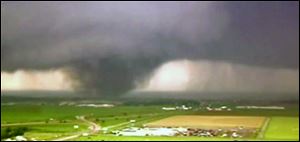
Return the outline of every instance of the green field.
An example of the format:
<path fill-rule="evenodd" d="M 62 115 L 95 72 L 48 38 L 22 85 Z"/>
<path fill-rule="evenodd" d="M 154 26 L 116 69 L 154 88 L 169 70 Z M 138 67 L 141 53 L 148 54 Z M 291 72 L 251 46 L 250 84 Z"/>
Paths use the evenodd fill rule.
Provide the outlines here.
<path fill-rule="evenodd" d="M 143 107 L 127 106 L 122 106 L 111 108 L 94 108 L 88 107 L 66 106 L 59 106 L 56 104 L 43 105 L 39 105 L 17 104 L 19 105 L 5 106 L 7 105 L 1 107 L 1 116 L 2 131 L 8 127 L 13 128 L 18 126 L 8 126 L 16 124 L 23 127 L 27 127 L 30 129 L 23 136 L 30 138 L 34 138 L 38 140 L 49 140 L 58 138 L 64 136 L 75 134 L 80 131 L 87 131 L 88 124 L 86 124 L 76 119 L 75 117 L 80 115 L 85 116 L 89 120 L 95 122 L 103 127 L 107 127 L 127 122 L 132 119 L 139 121 L 135 125 L 140 127 L 143 123 L 139 122 L 147 122 L 169 116 L 174 113 L 166 113 L 161 110 L 161 106 L 147 106 Z M 126 127 L 128 125 L 121 125 L 114 127 L 110 128 L 110 130 Z M 74 130 L 73 125 L 78 125 L 81 127 L 77 130 Z M 183 112 L 177 112 L 174 114 L 179 114 Z M 48 119 L 54 119 L 51 121 Z M 37 124 L 31 124 L 33 123 L 39 123 Z M 18 117 L 15 116 L 18 114 Z"/>
<path fill-rule="evenodd" d="M 162 105 L 133 106 L 121 105 L 111 108 L 96 108 L 88 107 L 66 106 L 60 106 L 57 104 L 45 104 L 41 105 L 37 104 L 29 104 L 19 103 L 21 104 L 9 105 L 2 105 L 1 110 L 1 136 L 3 131 L 9 127 L 11 128 L 23 126 L 29 129 L 24 134 L 24 136 L 29 139 L 44 140 L 53 140 L 79 134 L 90 131 L 88 128 L 90 124 L 86 122 L 76 119 L 76 116 L 85 116 L 85 119 L 91 122 L 94 122 L 104 128 L 108 128 L 108 132 L 134 126 L 140 127 L 147 123 L 164 118 L 177 115 L 196 115 L 229 116 L 233 115 L 238 116 L 265 116 L 271 119 L 267 125 L 266 123 L 266 129 L 262 132 L 262 136 L 252 140 L 299 140 L 299 111 L 298 107 L 288 107 L 284 110 L 239 110 L 216 112 L 211 112 L 201 109 L 195 109 L 187 111 L 178 110 L 174 111 L 165 111 L 161 109 Z M 159 137 L 149 136 L 145 137 L 129 136 L 115 136 L 111 134 L 105 134 L 100 132 L 100 133 L 87 136 L 80 136 L 68 140 L 129 140 L 169 140 L 173 141 L 214 140 L 234 140 L 231 138 L 225 138 L 189 137 Z M 129 120 L 136 120 L 136 124 L 129 123 Z M 79 125 L 79 129 L 74 129 L 73 125 Z"/>
<path fill-rule="evenodd" d="M 269 139 L 288 140 L 293 140 L 298 139 L 299 141 L 299 117 L 272 117 L 270 121 L 269 125 L 266 130 L 265 135 L 264 134 L 265 139 Z"/>
<path fill-rule="evenodd" d="M 25 137 L 34 138 L 38 140 L 45 140 L 50 139 L 50 140 L 56 137 L 61 137 L 67 135 L 74 134 L 81 131 L 85 131 L 87 129 L 87 125 L 82 123 L 83 124 L 77 123 L 73 123 L 69 124 L 49 124 L 37 126 L 30 126 L 30 131 L 26 133 L 25 132 Z M 73 126 L 75 125 L 79 125 L 79 127 L 78 129 L 74 129 Z"/>
<path fill-rule="evenodd" d="M 3 106 L 1 108 L 1 123 L 12 123 L 19 122 L 40 121 L 44 121 L 50 118 L 59 119 L 75 119 L 75 115 L 81 115 L 97 117 L 106 117 L 123 116 L 130 115 L 134 114 L 134 115 L 138 114 L 139 115 L 151 113 L 155 113 L 164 112 L 161 110 L 161 106 L 152 106 L 142 107 L 128 106 L 124 106 L 109 108 L 95 108 L 87 107 L 65 106 L 60 106 L 52 104 L 48 105 L 31 105 L 21 104 L 23 105 Z M 17 113 L 18 117 L 15 117 Z"/>

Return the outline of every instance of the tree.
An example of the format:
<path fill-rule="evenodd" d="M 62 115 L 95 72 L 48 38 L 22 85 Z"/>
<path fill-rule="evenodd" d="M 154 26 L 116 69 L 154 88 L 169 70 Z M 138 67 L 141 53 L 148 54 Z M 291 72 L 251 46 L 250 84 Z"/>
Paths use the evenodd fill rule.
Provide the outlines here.
<path fill-rule="evenodd" d="M 15 136 L 22 135 L 27 131 L 28 131 L 28 128 L 26 127 L 21 127 L 11 128 L 10 127 L 6 128 L 3 132 L 1 129 L 1 139 L 8 138 Z"/>

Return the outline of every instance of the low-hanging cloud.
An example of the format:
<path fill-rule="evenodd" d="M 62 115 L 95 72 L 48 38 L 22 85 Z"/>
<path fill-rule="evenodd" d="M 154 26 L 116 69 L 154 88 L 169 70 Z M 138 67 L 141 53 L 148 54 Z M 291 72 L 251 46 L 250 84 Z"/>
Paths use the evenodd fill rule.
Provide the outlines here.
<path fill-rule="evenodd" d="M 230 92 L 228 93 L 240 92 L 247 93 L 251 92 L 256 93 L 299 93 L 299 70 L 295 69 L 274 69 L 263 67 L 252 66 L 223 62 L 205 61 L 177 60 L 165 63 L 155 70 L 151 76 L 142 83 L 138 84 L 137 85 L 136 91 L 151 91 L 155 92 L 160 91 L 181 91 L 204 92 L 223 93 Z"/>
<path fill-rule="evenodd" d="M 1 91 L 19 90 L 35 90 L 66 91 L 72 91 L 72 84 L 71 80 L 67 77 L 63 70 L 58 70 L 38 71 L 31 71 L 19 70 L 11 73 L 5 72 L 1 72 Z"/>

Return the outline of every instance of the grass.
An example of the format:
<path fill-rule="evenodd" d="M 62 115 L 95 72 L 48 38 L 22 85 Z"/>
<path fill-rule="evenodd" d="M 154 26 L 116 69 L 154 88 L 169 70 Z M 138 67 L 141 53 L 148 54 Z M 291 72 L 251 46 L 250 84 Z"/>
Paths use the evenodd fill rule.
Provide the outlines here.
<path fill-rule="evenodd" d="M 25 133 L 24 136 L 24 137 L 29 138 L 30 138 L 29 140 L 35 139 L 38 140 L 50 140 L 54 138 L 60 137 L 67 134 L 58 133 L 54 133 L 38 132 L 27 132 L 29 133 Z"/>
<path fill-rule="evenodd" d="M 159 120 L 159 119 L 175 115 L 184 114 L 189 112 L 176 111 L 178 112 L 172 112 L 154 113 L 146 114 L 134 115 L 130 115 L 123 117 L 125 116 L 118 116 L 106 118 L 99 118 L 100 120 L 105 120 L 105 122 L 98 122 L 101 126 L 105 127 L 122 123 L 129 122 L 131 120 L 135 120 L 138 122 L 134 124 L 136 125 L 134 126 L 141 126 L 143 125 L 145 121 Z"/>
<path fill-rule="evenodd" d="M 270 121 L 269 125 L 266 130 L 264 137 L 265 139 L 288 140 L 299 140 L 299 117 L 272 117 Z"/>
<path fill-rule="evenodd" d="M 87 129 L 87 125 L 85 124 L 81 124 L 75 123 L 73 124 L 56 124 L 50 125 L 36 126 L 32 126 L 30 127 L 30 131 L 34 132 L 38 132 L 53 133 L 70 133 L 75 132 L 82 131 Z M 78 129 L 74 129 L 73 127 L 74 125 L 78 125 L 79 127 Z"/>
<path fill-rule="evenodd" d="M 143 107 L 127 106 L 121 106 L 110 108 L 94 108 L 86 107 L 66 106 L 62 106 L 54 105 L 48 104 L 50 105 L 21 105 L 5 106 L 1 106 L 1 124 L 10 123 L 30 122 L 39 121 L 45 121 L 51 118 L 58 119 L 75 119 L 75 115 L 82 115 L 96 117 L 105 117 L 122 116 L 134 114 L 141 114 L 152 113 L 163 112 L 160 106 L 147 106 Z M 18 117 L 14 116 L 18 115 Z"/>
<path fill-rule="evenodd" d="M 82 123 L 81 121 L 75 119 L 75 116 L 80 115 L 84 115 L 89 117 L 86 118 L 95 122 L 96 117 L 99 121 L 98 123 L 105 127 L 106 126 L 116 125 L 117 124 L 127 122 L 132 119 L 139 121 L 144 120 L 155 117 L 156 115 L 160 116 L 164 111 L 161 110 L 161 106 L 145 106 L 141 107 L 129 106 L 120 106 L 112 108 L 95 108 L 87 107 L 65 106 L 60 106 L 52 104 L 44 105 L 21 104 L 17 104 L 12 106 L 1 106 L 1 124 L 8 124 L 32 122 L 45 122 L 51 118 L 55 119 L 47 123 L 35 125 L 24 125 L 29 128 L 29 131 L 24 134 L 25 137 L 30 138 L 34 138 L 38 140 L 49 140 L 60 137 L 70 135 L 83 130 L 87 130 L 87 125 Z M 81 126 L 77 131 L 72 126 L 76 124 Z M 59 120 L 67 120 L 67 123 L 59 123 L 58 119 Z M 102 119 L 106 121 L 103 124 L 101 121 Z M 123 127 L 124 126 L 119 126 L 115 128 Z M 17 113 L 18 117 L 15 117 Z"/>
<path fill-rule="evenodd" d="M 5 105 L 1 106 L 1 124 L 32 122 L 44 122 L 52 117 L 56 120 L 67 120 L 67 123 L 52 124 L 55 122 L 51 122 L 39 125 L 28 125 L 29 131 L 23 136 L 30 138 L 34 138 L 38 140 L 50 140 L 59 137 L 70 135 L 82 131 L 87 130 L 87 124 L 84 124 L 80 121 L 75 119 L 75 116 L 80 115 L 84 115 L 88 119 L 94 121 L 98 118 L 98 123 L 105 127 L 125 123 L 132 119 L 136 120 L 135 126 L 142 126 L 146 123 L 175 115 L 198 115 L 225 116 L 229 115 L 240 116 L 267 116 L 271 119 L 265 133 L 263 140 L 299 140 L 299 108 L 292 108 L 284 110 L 238 110 L 218 112 L 209 112 L 204 110 L 194 111 L 172 111 L 168 112 L 161 110 L 161 105 L 151 106 L 119 106 L 111 108 L 95 108 L 87 107 L 65 106 L 59 106 L 55 104 L 36 105 L 32 104 L 18 104 L 10 106 Z M 120 137 L 109 135 L 100 134 L 86 137 L 81 137 L 75 140 L 100 140 L 123 141 L 138 141 L 151 140 L 155 141 L 160 140 L 181 141 L 216 140 L 220 141 L 227 140 L 234 140 L 229 138 L 215 138 L 193 137 L 130 137 L 124 136 Z M 130 126 L 130 122 L 128 124 L 117 126 L 111 129 L 112 130 L 121 129 Z M 76 124 L 81 126 L 77 131 L 72 126 Z M 103 124 L 102 120 L 106 120 Z"/>
<path fill-rule="evenodd" d="M 25 137 L 31 138 L 35 138 L 38 140 L 50 140 L 59 137 L 66 136 L 77 133 L 82 131 L 86 131 L 87 130 L 87 126 L 88 125 L 75 123 L 76 124 L 60 124 L 52 125 L 40 126 L 36 126 L 30 127 L 30 131 L 25 133 Z M 79 125 L 79 127 L 78 129 L 74 129 L 73 126 L 75 125 Z"/>
<path fill-rule="evenodd" d="M 50 140 L 54 138 L 63 136 L 68 135 L 69 135 L 83 131 L 86 131 L 88 126 L 86 125 L 88 124 L 80 123 L 72 123 L 64 124 L 58 123 L 60 124 L 47 124 L 39 125 L 25 126 L 30 129 L 29 130 L 25 132 L 24 136 L 28 138 L 33 138 L 37 140 Z M 78 129 L 74 129 L 73 127 L 74 125 L 78 125 L 79 127 Z M 14 127 L 9 127 L 11 128 L 16 127 L 18 126 L 12 126 Z M 0 130 L 3 130 L 8 127 L 3 127 L 5 128 Z"/>

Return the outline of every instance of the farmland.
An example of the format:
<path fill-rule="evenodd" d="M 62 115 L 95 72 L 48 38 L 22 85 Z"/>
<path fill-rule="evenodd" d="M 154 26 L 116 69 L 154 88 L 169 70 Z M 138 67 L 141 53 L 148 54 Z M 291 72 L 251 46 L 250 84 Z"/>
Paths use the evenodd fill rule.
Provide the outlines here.
<path fill-rule="evenodd" d="M 97 117 L 97 116 L 102 117 L 124 116 L 134 114 L 144 114 L 158 112 L 162 112 L 162 111 L 159 106 L 148 106 L 147 109 L 138 107 L 123 106 L 119 107 L 111 108 L 91 108 L 71 106 L 60 106 L 55 104 L 39 105 L 26 104 L 22 104 L 20 105 L 6 106 L 2 106 L 1 109 L 2 109 L 1 114 L 1 123 L 10 123 L 21 122 L 40 121 L 44 121 L 50 118 L 60 119 L 64 119 L 66 120 L 71 119 L 75 119 L 76 114 L 77 115 L 86 115 L 90 116 L 91 115 Z M 18 117 L 15 117 L 16 114 L 18 114 Z"/>
<path fill-rule="evenodd" d="M 299 139 L 299 117 L 272 117 L 269 124 L 269 128 L 268 126 L 265 133 L 265 138 L 267 139 L 271 139 L 288 140 Z"/>
<path fill-rule="evenodd" d="M 260 128 L 263 124 L 266 119 L 265 117 L 253 117 L 247 116 L 249 117 L 241 116 L 192 116 L 187 115 L 183 116 L 177 116 L 171 117 L 154 122 L 146 124 L 144 124 L 150 127 L 185 127 L 194 128 L 192 127 L 199 128 L 230 128 L 237 127 L 242 125 L 248 128 Z"/>
<path fill-rule="evenodd" d="M 265 130 L 260 132 L 261 134 L 256 137 L 246 138 L 234 138 L 236 139 L 259 140 L 295 140 L 299 139 L 299 127 L 298 107 L 289 107 L 285 110 L 242 110 L 234 109 L 231 111 L 208 111 L 195 105 L 192 107 L 195 109 L 184 111 L 185 110 L 166 111 L 161 109 L 164 105 L 142 105 L 135 106 L 119 104 L 114 107 L 108 108 L 80 107 L 76 105 L 59 105 L 59 103 L 32 104 L 22 103 L 18 103 L 11 105 L 2 104 L 1 111 L 1 135 L 7 128 L 22 127 L 28 128 L 23 136 L 29 139 L 44 140 L 53 140 L 74 136 L 66 140 L 233 140 L 229 137 L 224 138 L 216 137 L 176 136 L 172 137 L 160 136 L 149 136 L 145 137 L 133 136 L 117 136 L 111 133 L 114 131 L 119 131 L 125 128 L 136 127 L 143 127 L 148 125 L 175 121 L 168 121 L 175 118 L 177 123 L 188 124 L 196 126 L 193 122 L 202 127 L 204 123 L 217 127 L 223 124 L 225 127 L 232 126 L 237 126 L 243 124 L 255 128 L 261 128 L 265 126 Z M 97 133 L 92 133 L 89 122 L 92 122 L 107 130 L 105 133 L 101 131 Z M 81 120 L 75 117 L 84 116 L 87 121 Z M 79 129 L 73 129 L 74 125 L 78 125 Z M 130 123 L 129 120 L 135 120 L 135 123 Z M 88 133 L 88 136 L 82 136 L 83 133 Z M 270 119 L 266 125 L 266 118 Z"/>
<path fill-rule="evenodd" d="M 14 97 L 2 97 L 1 104 L 1 139 L 4 140 L 10 138 L 14 139 L 18 135 L 22 135 L 28 140 L 102 140 L 120 140 L 124 141 L 133 140 L 172 140 L 176 141 L 211 140 L 273 140 L 299 140 L 299 106 L 291 104 L 283 104 L 285 109 L 276 110 L 272 109 L 236 109 L 237 104 L 230 102 L 225 102 L 203 101 L 198 103 L 193 101 L 183 100 L 160 100 L 136 102 L 134 101 L 105 100 L 101 99 L 71 99 L 62 97 L 60 98 L 55 97 L 51 98 L 26 98 L 21 99 Z M 208 123 L 210 128 L 214 128 L 222 126 L 229 127 L 227 126 L 236 127 L 242 125 L 251 127 L 258 130 L 255 134 L 245 137 L 223 137 L 215 136 L 213 137 L 201 136 L 117 136 L 114 132 L 130 128 L 143 128 L 150 124 L 154 124 L 158 126 L 165 126 L 160 124 L 165 121 L 173 122 L 168 119 L 175 119 L 177 124 L 190 124 L 186 127 L 196 126 L 204 129 Z M 177 109 L 169 111 L 161 108 L 171 108 L 173 107 Z M 218 110 L 223 106 L 229 107 L 225 110 Z M 186 110 L 182 108 L 193 108 Z M 11 133 L 15 131 L 19 133 Z"/>

